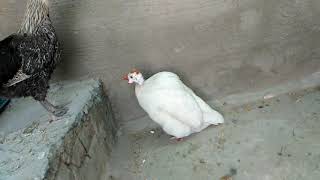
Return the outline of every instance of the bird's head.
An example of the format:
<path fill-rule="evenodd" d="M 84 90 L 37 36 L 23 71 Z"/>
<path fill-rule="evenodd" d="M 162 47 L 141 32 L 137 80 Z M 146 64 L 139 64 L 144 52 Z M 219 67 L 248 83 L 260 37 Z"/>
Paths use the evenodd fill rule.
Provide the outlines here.
<path fill-rule="evenodd" d="M 124 76 L 123 79 L 124 80 L 128 81 L 129 84 L 135 83 L 141 85 L 143 84 L 144 80 L 142 73 L 138 70 L 137 69 L 133 69 L 133 70 Z"/>

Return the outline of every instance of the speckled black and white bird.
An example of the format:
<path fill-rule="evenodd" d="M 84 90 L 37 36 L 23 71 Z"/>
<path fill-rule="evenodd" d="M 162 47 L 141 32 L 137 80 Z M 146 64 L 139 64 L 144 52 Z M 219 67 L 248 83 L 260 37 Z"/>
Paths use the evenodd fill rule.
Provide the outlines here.
<path fill-rule="evenodd" d="M 0 97 L 12 98 L 19 97 L 25 97 L 30 96 L 41 103 L 45 109 L 51 113 L 55 117 L 61 117 L 67 112 L 67 108 L 62 106 L 53 106 L 46 98 L 49 87 L 49 80 L 56 66 L 60 60 L 60 52 L 59 43 L 53 26 L 50 19 L 49 14 L 48 0 L 28 0 L 26 12 L 20 28 L 17 33 L 12 34 L 0 42 Z"/>

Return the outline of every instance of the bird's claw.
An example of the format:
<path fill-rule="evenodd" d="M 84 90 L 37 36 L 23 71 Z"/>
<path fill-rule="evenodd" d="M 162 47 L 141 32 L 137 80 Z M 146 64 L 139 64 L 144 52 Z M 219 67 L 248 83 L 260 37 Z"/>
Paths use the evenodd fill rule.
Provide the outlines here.
<path fill-rule="evenodd" d="M 53 118 L 52 119 L 53 122 L 57 117 L 61 117 L 67 113 L 68 109 L 69 108 L 65 105 L 69 104 L 69 102 L 62 105 L 56 106 L 52 105 L 51 103 L 46 100 L 40 102 L 45 109 L 49 112 L 50 112 L 51 115 L 55 117 Z"/>
<path fill-rule="evenodd" d="M 54 116 L 59 117 L 61 117 L 66 114 L 69 109 L 68 107 L 64 106 L 57 106 L 53 112 L 52 112 Z"/>
<path fill-rule="evenodd" d="M 71 101 L 67 101 L 69 102 L 66 102 L 62 104 L 55 106 L 57 109 L 61 109 L 66 107 L 67 106 L 71 103 Z"/>
<path fill-rule="evenodd" d="M 68 107 L 60 106 L 61 107 L 56 107 L 56 108 L 52 113 L 51 111 L 52 115 L 51 113 L 51 120 L 50 118 L 49 123 L 51 123 L 55 121 L 57 121 L 63 119 L 63 117 L 67 112 L 69 109 Z"/>
<path fill-rule="evenodd" d="M 175 142 L 179 142 L 183 141 L 183 138 L 181 138 L 171 137 L 170 140 L 175 140 Z"/>

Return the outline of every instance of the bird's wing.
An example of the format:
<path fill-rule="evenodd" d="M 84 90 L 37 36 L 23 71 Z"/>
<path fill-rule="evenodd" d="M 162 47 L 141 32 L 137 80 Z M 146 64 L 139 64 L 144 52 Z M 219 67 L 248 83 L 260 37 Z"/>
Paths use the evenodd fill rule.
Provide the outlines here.
<path fill-rule="evenodd" d="M 31 77 L 31 76 L 24 73 L 23 73 L 21 69 L 20 68 L 13 78 L 9 80 L 5 85 L 4 83 L 4 87 L 9 87 L 14 85 L 27 79 Z"/>
<path fill-rule="evenodd" d="M 50 55 L 49 49 L 47 48 L 49 45 L 47 41 L 42 38 L 38 36 L 30 35 L 31 36 L 26 36 L 20 44 L 18 48 L 19 52 L 18 52 L 20 57 L 22 58 L 22 71 L 23 73 L 31 75 L 43 70 L 47 63 L 49 58 L 51 58 Z"/>
<path fill-rule="evenodd" d="M 202 99 L 193 92 L 190 88 L 185 85 L 184 84 L 184 88 L 189 92 L 189 94 L 193 96 L 201 110 L 203 114 L 203 120 L 205 123 L 214 124 L 220 124 L 224 122 L 224 119 L 222 115 L 217 111 L 213 109 Z"/>
<path fill-rule="evenodd" d="M 8 49 L 6 53 L 8 57 L 7 57 L 10 62 L 10 64 L 15 64 L 20 66 L 13 71 L 11 71 L 15 74 L 12 74 L 11 78 L 7 80 L 7 82 L 2 86 L 5 87 L 10 87 L 31 77 L 32 76 L 26 73 L 25 73 L 23 68 L 22 65 L 25 61 L 26 57 L 25 54 L 29 54 L 29 58 L 31 54 L 34 58 L 34 53 L 32 53 L 32 48 L 31 44 L 28 43 L 27 38 L 27 37 L 15 34 L 9 36 L 11 41 L 5 42 L 7 40 L 1 41 L 2 45 L 4 45 L 4 43 L 8 43 L 5 45 L 7 45 Z M 24 48 L 24 47 L 28 47 L 29 48 Z M 21 52 L 21 48 L 23 48 L 22 50 Z"/>
<path fill-rule="evenodd" d="M 193 96 L 196 101 L 201 109 L 205 112 L 209 112 L 213 110 L 209 105 L 198 96 L 194 93 L 194 91 L 187 86 L 183 84 L 186 91 L 192 96 Z"/>
<path fill-rule="evenodd" d="M 22 71 L 26 74 L 30 75 L 34 75 L 45 70 L 49 70 L 49 71 L 53 70 L 60 59 L 60 52 L 59 43 L 53 27 L 50 22 L 46 22 L 40 27 L 37 34 L 25 35 L 24 36 L 23 40 L 20 44 L 18 48 L 20 55 L 22 59 Z"/>
<path fill-rule="evenodd" d="M 8 87 L 12 85 L 17 83 L 15 82 L 21 81 L 28 77 L 21 71 L 21 60 L 20 56 L 18 56 L 17 48 L 15 47 L 19 46 L 15 43 L 20 40 L 18 35 L 14 34 L 12 34 L 0 42 L 0 58 L 1 62 L 0 67 L 0 81 L 3 87 Z"/>
<path fill-rule="evenodd" d="M 13 78 L 8 81 L 5 85 L 5 87 L 9 87 L 14 85 L 40 73 L 46 68 L 51 66 L 55 66 L 56 55 L 60 53 L 57 52 L 59 51 L 56 43 L 57 43 L 56 39 L 51 39 L 56 37 L 51 36 L 45 37 L 38 35 L 28 35 L 21 37 L 17 41 L 19 42 L 14 43 L 15 49 L 17 49 L 15 57 L 17 58 L 21 58 L 21 67 L 14 76 Z"/>
<path fill-rule="evenodd" d="M 184 90 L 180 80 L 175 83 L 171 84 L 171 86 L 167 86 L 158 88 L 156 87 L 151 90 L 147 93 L 142 95 L 145 101 L 152 104 L 144 104 L 145 109 L 150 111 L 157 110 L 162 113 L 166 113 L 178 121 L 190 127 L 195 129 L 200 127 L 202 123 L 202 112 L 193 96 L 191 96 L 188 92 Z"/>

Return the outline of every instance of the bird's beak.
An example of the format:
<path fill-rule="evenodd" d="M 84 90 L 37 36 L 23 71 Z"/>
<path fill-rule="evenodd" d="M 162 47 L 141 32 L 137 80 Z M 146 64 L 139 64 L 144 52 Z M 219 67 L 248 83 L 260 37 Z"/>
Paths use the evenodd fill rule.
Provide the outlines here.
<path fill-rule="evenodd" d="M 128 80 L 128 75 L 124 75 L 122 79 L 128 81 L 129 79 Z"/>

